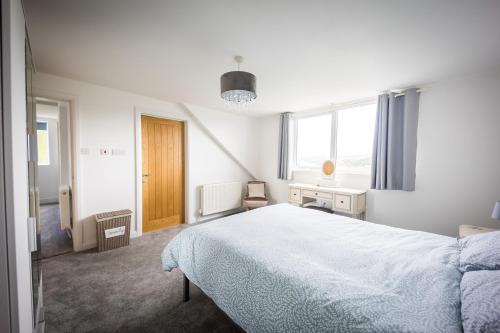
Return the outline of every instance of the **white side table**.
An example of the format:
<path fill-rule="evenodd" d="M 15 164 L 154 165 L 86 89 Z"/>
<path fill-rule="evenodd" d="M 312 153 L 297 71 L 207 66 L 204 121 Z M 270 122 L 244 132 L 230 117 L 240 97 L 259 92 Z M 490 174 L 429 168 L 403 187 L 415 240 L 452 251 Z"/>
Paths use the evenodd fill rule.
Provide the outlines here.
<path fill-rule="evenodd" d="M 461 238 L 472 235 L 477 234 L 489 232 L 496 231 L 497 229 L 482 227 L 471 225 L 460 225 L 459 228 L 459 237 Z"/>

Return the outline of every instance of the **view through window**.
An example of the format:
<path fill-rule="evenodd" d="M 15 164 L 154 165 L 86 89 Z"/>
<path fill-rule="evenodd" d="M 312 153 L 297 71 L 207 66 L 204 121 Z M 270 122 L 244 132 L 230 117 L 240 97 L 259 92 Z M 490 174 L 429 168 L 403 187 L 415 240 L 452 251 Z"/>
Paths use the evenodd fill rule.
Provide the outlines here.
<path fill-rule="evenodd" d="M 298 119 L 296 128 L 297 132 L 296 136 L 297 140 L 296 145 L 296 166 L 299 168 L 318 168 L 325 160 L 330 159 L 331 151 L 331 136 L 332 114 L 325 114 L 323 115 Z"/>
<path fill-rule="evenodd" d="M 319 169 L 325 160 L 335 160 L 336 172 L 354 174 L 371 174 L 371 161 L 376 114 L 376 104 L 362 106 L 333 111 L 325 114 L 296 119 L 295 165 L 296 169 Z M 335 116 L 336 121 L 331 122 Z"/>
<path fill-rule="evenodd" d="M 37 124 L 37 130 L 38 152 L 38 165 L 50 165 L 49 144 L 48 122 L 42 122 L 38 121 Z"/>
<path fill-rule="evenodd" d="M 370 174 L 371 170 L 372 153 L 376 112 L 376 105 L 369 105 L 367 106 L 358 107 L 338 111 L 337 128 L 337 155 L 336 164 L 337 172 L 356 174 Z"/>

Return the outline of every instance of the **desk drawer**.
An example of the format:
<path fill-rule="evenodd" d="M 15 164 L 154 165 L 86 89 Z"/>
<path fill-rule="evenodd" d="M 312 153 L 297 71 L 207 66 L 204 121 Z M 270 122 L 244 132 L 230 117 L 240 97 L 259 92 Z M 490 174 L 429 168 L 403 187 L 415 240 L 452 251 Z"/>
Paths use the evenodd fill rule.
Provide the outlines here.
<path fill-rule="evenodd" d="M 333 197 L 333 193 L 329 192 L 324 192 L 307 190 L 303 190 L 303 196 L 311 197 L 315 198 L 332 199 Z"/>
<path fill-rule="evenodd" d="M 289 199 L 290 201 L 299 202 L 301 201 L 300 189 L 298 188 L 294 188 L 290 187 L 289 190 Z"/>
<path fill-rule="evenodd" d="M 351 196 L 348 195 L 336 194 L 335 195 L 334 210 L 336 209 L 346 211 L 351 211 Z"/>

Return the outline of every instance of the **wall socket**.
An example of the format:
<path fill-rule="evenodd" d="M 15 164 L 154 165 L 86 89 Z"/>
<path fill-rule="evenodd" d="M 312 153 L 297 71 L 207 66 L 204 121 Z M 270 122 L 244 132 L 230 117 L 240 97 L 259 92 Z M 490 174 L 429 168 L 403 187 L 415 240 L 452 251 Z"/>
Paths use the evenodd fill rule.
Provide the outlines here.
<path fill-rule="evenodd" d="M 100 155 L 102 156 L 106 156 L 104 157 L 110 156 L 110 152 L 109 148 L 100 148 Z"/>
<path fill-rule="evenodd" d="M 115 156 L 124 156 L 125 154 L 125 150 L 123 149 L 112 149 L 111 152 L 112 155 Z"/>

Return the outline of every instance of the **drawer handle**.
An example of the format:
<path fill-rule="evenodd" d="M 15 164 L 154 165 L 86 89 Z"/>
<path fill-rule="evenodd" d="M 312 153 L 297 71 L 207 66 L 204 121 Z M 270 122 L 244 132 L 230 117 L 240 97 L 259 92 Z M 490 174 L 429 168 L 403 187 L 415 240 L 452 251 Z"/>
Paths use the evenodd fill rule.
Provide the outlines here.
<path fill-rule="evenodd" d="M 296 193 L 292 194 L 295 196 L 296 196 Z"/>
<path fill-rule="evenodd" d="M 318 195 L 317 191 L 316 193 L 315 191 L 315 195 Z"/>
<path fill-rule="evenodd" d="M 341 203 L 344 203 L 344 201 L 341 201 Z"/>

